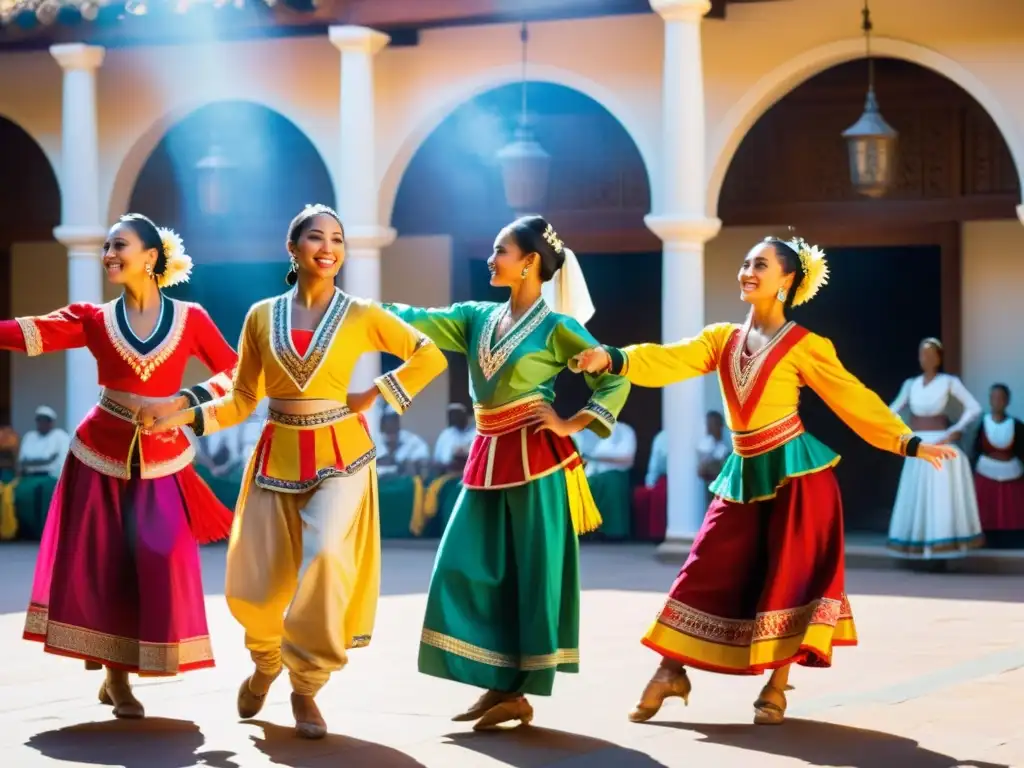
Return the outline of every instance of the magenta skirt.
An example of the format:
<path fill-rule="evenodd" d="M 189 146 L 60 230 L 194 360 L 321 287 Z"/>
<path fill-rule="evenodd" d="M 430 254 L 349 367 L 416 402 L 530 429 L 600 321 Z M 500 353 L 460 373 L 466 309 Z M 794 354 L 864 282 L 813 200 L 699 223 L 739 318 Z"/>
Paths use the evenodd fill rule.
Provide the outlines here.
<path fill-rule="evenodd" d="M 177 474 L 157 479 L 120 479 L 97 473 L 70 454 L 52 500 L 40 546 L 24 637 L 44 644 L 45 651 L 143 675 L 164 676 L 215 665 L 206 620 L 198 544 L 191 530 L 187 512 L 191 490 L 202 484 L 191 467 Z"/>

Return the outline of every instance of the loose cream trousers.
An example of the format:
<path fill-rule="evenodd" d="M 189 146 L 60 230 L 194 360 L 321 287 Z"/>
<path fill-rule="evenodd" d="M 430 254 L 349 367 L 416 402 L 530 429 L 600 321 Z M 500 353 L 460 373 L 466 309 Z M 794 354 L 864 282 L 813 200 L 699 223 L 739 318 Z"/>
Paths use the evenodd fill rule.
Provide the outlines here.
<path fill-rule="evenodd" d="M 373 462 L 350 476 L 324 479 L 314 490 L 300 494 L 271 491 L 255 486 L 250 472 L 245 496 L 239 500 L 227 555 L 226 596 L 231 613 L 245 627 L 245 643 L 258 670 L 274 676 L 286 665 L 295 693 L 315 696 L 333 673 L 347 664 L 347 649 L 368 645 L 372 633 L 380 587 L 380 537 L 376 469 Z"/>

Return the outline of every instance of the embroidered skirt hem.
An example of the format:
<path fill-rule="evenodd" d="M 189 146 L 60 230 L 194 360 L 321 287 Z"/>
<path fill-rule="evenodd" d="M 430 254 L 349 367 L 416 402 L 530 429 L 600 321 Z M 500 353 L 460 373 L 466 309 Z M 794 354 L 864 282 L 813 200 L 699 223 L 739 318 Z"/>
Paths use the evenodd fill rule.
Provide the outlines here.
<path fill-rule="evenodd" d="M 741 504 L 718 498 L 710 506 L 703 525 L 656 621 L 641 642 L 664 656 L 699 669 L 727 674 L 752 675 L 793 663 L 811 667 L 830 667 L 834 646 L 857 645 L 856 628 L 844 588 L 844 554 L 842 505 L 833 470 L 827 469 L 790 479 L 772 500 Z"/>
<path fill-rule="evenodd" d="M 581 472 L 557 472 L 526 484 L 503 490 L 463 489 L 441 541 L 431 581 L 419 654 L 419 669 L 422 673 L 488 689 L 550 696 L 556 672 L 579 672 L 579 550 L 570 509 Z"/>

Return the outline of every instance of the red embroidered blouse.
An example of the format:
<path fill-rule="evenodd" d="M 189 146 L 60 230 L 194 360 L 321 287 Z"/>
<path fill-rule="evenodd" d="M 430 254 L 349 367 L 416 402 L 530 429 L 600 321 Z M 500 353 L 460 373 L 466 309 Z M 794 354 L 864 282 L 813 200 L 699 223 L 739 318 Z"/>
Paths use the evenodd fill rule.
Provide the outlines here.
<path fill-rule="evenodd" d="M 87 347 L 97 361 L 99 385 L 105 388 L 147 398 L 165 398 L 184 394 L 194 406 L 223 396 L 230 388 L 237 356 L 204 309 L 196 304 L 163 297 L 157 326 L 148 339 L 138 339 L 128 323 L 123 297 L 103 305 L 73 304 L 44 316 L 0 321 L 0 349 L 25 352 L 30 356 L 76 348 Z M 137 433 L 133 411 L 101 395 L 100 400 L 77 428 L 70 451 L 86 465 L 103 474 L 124 479 L 131 477 L 133 447 L 138 446 L 138 465 L 134 471 L 142 478 L 156 478 L 172 474 L 191 464 L 195 451 L 183 430 L 154 434 Z M 180 389 L 189 357 L 197 357 L 215 376 L 186 390 Z"/>

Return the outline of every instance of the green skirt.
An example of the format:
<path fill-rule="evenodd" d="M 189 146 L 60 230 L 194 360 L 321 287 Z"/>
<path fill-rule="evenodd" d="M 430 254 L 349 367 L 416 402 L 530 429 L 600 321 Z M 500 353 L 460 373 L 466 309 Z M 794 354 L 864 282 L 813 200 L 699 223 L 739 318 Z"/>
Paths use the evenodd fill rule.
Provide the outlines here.
<path fill-rule="evenodd" d="M 441 541 L 430 585 L 419 654 L 419 670 L 426 674 L 496 691 L 551 695 L 556 671 L 576 673 L 579 667 L 579 547 L 569 512 L 565 473 L 556 472 L 524 485 L 501 490 L 463 489 Z"/>
<path fill-rule="evenodd" d="M 18 526 L 18 538 L 37 541 L 41 539 L 51 502 L 58 480 L 48 475 L 33 475 L 20 478 L 14 492 L 14 502 Z"/>
<path fill-rule="evenodd" d="M 588 483 L 597 507 L 603 520 L 601 527 L 587 538 L 611 540 L 621 540 L 630 538 L 631 528 L 631 505 L 632 499 L 631 472 L 623 470 L 609 470 L 588 477 Z"/>

